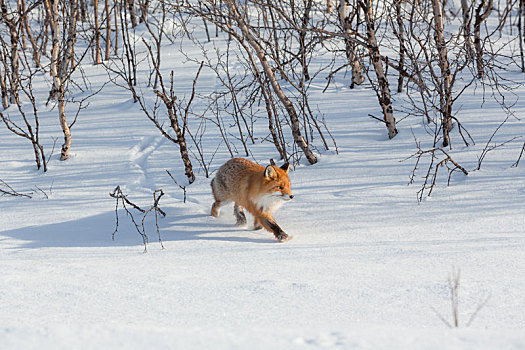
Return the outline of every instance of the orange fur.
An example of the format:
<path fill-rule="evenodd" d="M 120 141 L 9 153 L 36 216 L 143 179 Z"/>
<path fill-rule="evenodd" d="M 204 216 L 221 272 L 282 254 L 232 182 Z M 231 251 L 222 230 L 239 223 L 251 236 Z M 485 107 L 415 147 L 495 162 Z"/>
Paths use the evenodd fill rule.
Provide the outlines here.
<path fill-rule="evenodd" d="M 281 167 L 271 165 L 264 167 L 243 158 L 233 158 L 220 167 L 211 184 L 215 201 L 212 207 L 211 215 L 216 217 L 220 216 L 220 206 L 232 201 L 235 203 L 234 211 L 238 224 L 244 224 L 246 221 L 243 210 L 244 208 L 253 215 L 255 228 L 262 226 L 274 234 L 278 241 L 285 241 L 291 239 L 275 222 L 272 215 L 278 207 L 293 198 L 290 181 L 288 175 L 289 164 L 285 164 Z"/>

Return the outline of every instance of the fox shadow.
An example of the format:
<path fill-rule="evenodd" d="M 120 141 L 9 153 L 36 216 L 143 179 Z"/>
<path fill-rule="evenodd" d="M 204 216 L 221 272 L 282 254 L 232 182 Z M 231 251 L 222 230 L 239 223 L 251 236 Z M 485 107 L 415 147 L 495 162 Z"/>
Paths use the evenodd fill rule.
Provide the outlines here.
<path fill-rule="evenodd" d="M 165 231 L 169 241 L 202 240 L 238 242 L 255 243 L 272 243 L 276 241 L 273 238 L 273 234 L 264 230 L 255 231 L 248 225 L 239 226 L 235 225 L 235 220 L 233 216 L 229 217 L 214 218 L 208 214 L 193 214 L 179 216 L 171 220 L 171 226 L 167 227 Z"/>
<path fill-rule="evenodd" d="M 118 228 L 114 211 L 79 219 L 50 224 L 27 226 L 22 228 L 4 231 L 0 231 L 0 236 L 11 237 L 17 241 L 12 249 L 27 248 L 31 249 L 47 247 L 106 247 L 143 245 L 142 238 L 137 229 L 142 230 L 142 217 L 134 217 L 137 228 L 123 210 L 118 210 Z M 162 242 L 198 240 L 255 243 L 273 243 L 271 232 L 253 231 L 246 227 L 235 226 L 234 222 L 227 219 L 217 219 L 203 213 L 199 214 L 177 215 L 168 212 L 167 218 L 159 218 L 159 229 Z M 144 222 L 145 233 L 152 244 L 159 239 L 157 233 L 153 215 L 149 215 Z"/>

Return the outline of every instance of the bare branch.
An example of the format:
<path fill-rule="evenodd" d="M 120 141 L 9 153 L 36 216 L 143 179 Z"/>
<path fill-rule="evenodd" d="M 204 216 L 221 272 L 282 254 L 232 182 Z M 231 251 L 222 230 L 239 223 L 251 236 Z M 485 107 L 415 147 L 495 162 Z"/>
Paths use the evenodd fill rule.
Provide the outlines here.
<path fill-rule="evenodd" d="M 32 198 L 32 196 L 28 194 L 21 193 L 14 190 L 9 184 L 4 181 L 0 179 L 0 185 L 6 186 L 7 190 L 0 188 L 0 196 L 8 195 L 16 197 L 21 197 Z"/>

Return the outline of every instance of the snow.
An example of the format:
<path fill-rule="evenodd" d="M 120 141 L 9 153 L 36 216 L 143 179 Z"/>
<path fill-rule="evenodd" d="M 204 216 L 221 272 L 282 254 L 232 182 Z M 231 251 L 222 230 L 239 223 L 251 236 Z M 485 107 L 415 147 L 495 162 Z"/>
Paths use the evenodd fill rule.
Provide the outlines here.
<path fill-rule="evenodd" d="M 161 137 L 122 88 L 109 84 L 91 100 L 72 130 L 73 140 L 71 158 L 61 163 L 55 151 L 46 174 L 36 170 L 29 143 L 0 127 L 0 178 L 21 193 L 33 192 L 33 198 L 0 196 L 0 342 L 2 349 L 180 348 L 185 349 L 525 349 L 525 326 L 525 158 L 516 168 L 510 168 L 519 156 L 525 132 L 523 98 L 525 90 L 521 88 L 515 112 L 522 119 L 512 118 L 497 133 L 494 144 L 521 137 L 487 154 L 480 171 L 473 171 L 492 132 L 507 116 L 493 102 L 482 103 L 480 93 L 470 89 L 457 103 L 462 106 L 457 116 L 478 143 L 466 148 L 454 130 L 452 157 L 470 171 L 468 177 L 456 171 L 449 187 L 444 169 L 431 196 L 418 203 L 417 196 L 426 168 L 421 163 L 414 184 L 407 186 L 415 161 L 405 159 L 416 151 L 413 134 L 428 145 L 429 139 L 418 120 L 406 119 L 398 125 L 399 135 L 389 141 L 383 126 L 366 115 L 378 112 L 376 97 L 366 89 L 348 90 L 342 79 L 323 95 L 324 84 L 312 87 L 312 99 L 324 113 L 339 150 L 321 151 L 316 166 L 300 165 L 290 170 L 294 198 L 274 214 L 278 224 L 295 239 L 279 245 L 266 230 L 253 231 L 246 227 L 236 227 L 232 207 L 223 208 L 219 219 L 208 216 L 213 200 L 205 172 L 199 171 L 196 182 L 187 187 L 188 203 L 182 203 L 183 193 L 164 172 L 170 169 L 181 184 L 185 179 L 177 147 Z M 111 239 L 115 226 L 115 200 L 108 195 L 119 184 L 132 201 L 146 208 L 153 202 L 152 191 L 161 187 L 166 194 L 159 205 L 168 215 L 159 222 L 164 249 L 157 243 L 152 217 L 146 221 L 150 242 L 144 254 L 142 241 L 126 214 L 120 209 L 118 233 Z M 460 328 L 449 329 L 438 315 L 451 322 L 450 292 L 447 280 L 453 269 L 460 269 L 459 310 Z M 42 106 L 42 137 L 49 153 L 54 137 L 60 137 L 56 111 Z M 173 51 L 162 60 L 173 67 L 188 87 L 196 70 L 189 62 L 185 67 Z M 263 164 L 278 157 L 270 144 L 258 142 L 251 147 L 253 159 Z M 106 82 L 103 67 L 84 66 L 95 91 Z M 222 145 L 210 165 L 213 172 L 230 157 Z M 213 74 L 203 69 L 200 85 L 211 90 L 215 85 Z M 209 133 L 204 141 L 211 153 L 220 142 L 220 135 Z M 256 122 L 257 135 L 264 138 L 267 126 L 263 120 Z M 469 325 L 469 318 L 486 301 Z"/>

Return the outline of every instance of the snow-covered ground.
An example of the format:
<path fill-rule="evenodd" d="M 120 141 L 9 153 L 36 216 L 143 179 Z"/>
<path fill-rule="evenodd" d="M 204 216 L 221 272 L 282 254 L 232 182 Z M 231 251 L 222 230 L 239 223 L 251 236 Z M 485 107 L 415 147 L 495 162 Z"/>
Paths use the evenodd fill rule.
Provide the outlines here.
<path fill-rule="evenodd" d="M 98 349 L 102 348 L 253 349 L 299 349 L 322 348 L 367 349 L 525 349 L 525 158 L 513 169 L 525 137 L 525 89 L 519 90 L 515 116 L 502 127 L 492 142 L 497 145 L 517 136 L 521 137 L 487 154 L 480 171 L 472 171 L 493 130 L 507 117 L 493 102 L 482 102 L 479 92 L 469 91 L 458 101 L 459 118 L 478 144 L 465 148 L 454 131 L 452 157 L 470 172 L 468 176 L 455 172 L 448 187 L 444 169 L 431 197 L 416 201 L 426 163 L 420 165 L 415 184 L 407 186 L 415 161 L 402 161 L 416 151 L 413 134 L 428 147 L 428 138 L 419 120 L 405 119 L 398 124 L 399 136 L 389 141 L 383 126 L 366 115 L 378 113 L 377 98 L 367 89 L 348 90 L 342 82 L 323 94 L 324 84 L 312 87 L 312 100 L 324 113 L 339 150 L 322 152 L 316 165 L 301 164 L 290 172 L 295 199 L 277 211 L 276 220 L 295 239 L 283 244 L 276 243 L 269 232 L 234 226 L 233 211 L 225 207 L 219 220 L 209 216 L 212 199 L 209 183 L 202 170 L 188 190 L 187 204 L 182 202 L 183 194 L 164 171 L 170 169 L 181 183 L 185 180 L 177 146 L 162 138 L 124 90 L 110 84 L 90 100 L 89 108 L 82 111 L 74 127 L 71 159 L 61 163 L 55 151 L 47 173 L 37 172 L 29 143 L 0 127 L 0 178 L 21 193 L 33 192 L 33 198 L 0 196 L 0 349 Z M 168 216 L 159 221 L 164 249 L 158 244 L 152 220 L 148 220 L 149 252 L 143 253 L 142 240 L 123 211 L 119 211 L 120 223 L 114 242 L 111 237 L 115 227 L 115 201 L 108 195 L 118 184 L 134 203 L 147 207 L 152 204 L 152 191 L 161 187 L 166 194 L 159 203 Z M 440 318 L 452 322 L 448 279 L 453 270 L 460 270 L 459 305 L 459 329 L 450 329 Z M 56 112 L 42 106 L 42 137 L 49 153 L 54 137 L 60 137 Z M 181 57 L 174 54 L 164 57 L 189 89 L 196 66 L 182 66 Z M 272 145 L 258 141 L 251 147 L 253 159 L 264 164 L 278 157 Z M 85 70 L 95 90 L 107 80 L 104 69 L 87 65 Z M 210 72 L 203 71 L 199 83 L 205 90 L 217 86 Z M 220 147 L 210 168 L 214 172 L 230 155 Z M 256 123 L 259 136 L 266 136 L 266 121 Z M 220 144 L 219 134 L 205 138 L 208 145 Z"/>

